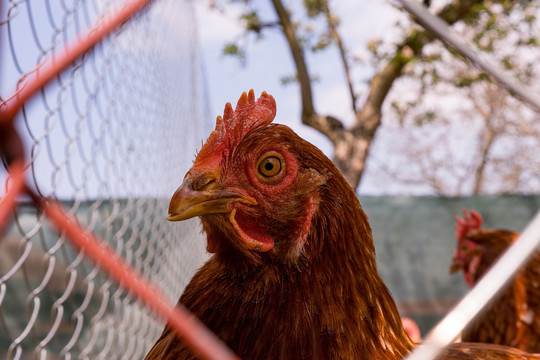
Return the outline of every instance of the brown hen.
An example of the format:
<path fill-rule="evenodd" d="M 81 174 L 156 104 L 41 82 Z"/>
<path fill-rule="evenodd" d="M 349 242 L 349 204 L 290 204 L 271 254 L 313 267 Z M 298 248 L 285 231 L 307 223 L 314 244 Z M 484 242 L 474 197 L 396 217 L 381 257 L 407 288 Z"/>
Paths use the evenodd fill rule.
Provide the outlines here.
<path fill-rule="evenodd" d="M 536 252 L 527 266 L 519 271 L 508 287 L 480 314 L 472 321 L 462 334 L 462 341 L 491 343 L 512 346 L 528 352 L 540 353 L 540 253 Z M 500 229 L 481 229 L 483 220 L 480 214 L 475 211 L 468 212 L 463 210 L 464 218 L 456 217 L 456 228 L 457 248 L 454 253 L 451 272 L 462 270 L 465 281 L 472 288 L 510 245 L 518 238 L 519 234 L 508 230 Z"/>
<path fill-rule="evenodd" d="M 302 139 L 286 126 L 271 124 L 276 112 L 274 99 L 264 91 L 256 102 L 254 92 L 242 94 L 234 111 L 230 103 L 226 105 L 223 118 L 218 117 L 216 126 L 171 201 L 168 220 L 177 221 L 199 216 L 207 238 L 207 250 L 214 255 L 195 275 L 178 301 L 201 320 L 243 359 L 401 359 L 415 346 L 404 331 L 393 299 L 377 273 L 374 248 L 370 226 L 354 192 L 333 164 L 319 149 Z M 196 358 L 185 343 L 167 325 L 162 335 L 145 359 L 192 359 Z M 514 349 L 488 347 L 469 349 L 461 345 L 449 351 L 447 358 L 460 359 L 468 354 L 496 354 L 492 359 L 525 359 L 526 355 Z"/>

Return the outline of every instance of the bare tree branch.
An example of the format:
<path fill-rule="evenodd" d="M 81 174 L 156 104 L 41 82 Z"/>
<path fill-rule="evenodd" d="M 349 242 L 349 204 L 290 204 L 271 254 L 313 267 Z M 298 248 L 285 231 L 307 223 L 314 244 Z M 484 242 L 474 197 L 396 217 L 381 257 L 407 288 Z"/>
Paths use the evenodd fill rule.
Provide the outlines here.
<path fill-rule="evenodd" d="M 352 108 L 355 114 L 357 111 L 356 101 L 357 103 L 356 93 L 354 89 L 350 72 L 350 68 L 349 63 L 347 57 L 347 51 L 344 46 L 343 42 L 339 33 L 337 30 L 336 18 L 335 17 L 330 10 L 329 5 L 327 0 L 323 0 L 322 2 L 330 31 L 332 38 L 336 41 L 342 62 L 351 98 Z"/>
<path fill-rule="evenodd" d="M 370 85 L 370 90 L 365 104 L 362 110 L 357 114 L 356 128 L 372 138 L 381 121 L 381 109 L 384 101 L 395 80 L 400 77 L 404 66 L 415 57 L 420 55 L 422 50 L 425 45 L 437 39 L 433 34 L 424 30 L 420 31 L 416 30 L 411 33 L 397 48 L 396 54 L 379 73 L 374 76 Z M 449 4 L 436 15 L 446 22 L 451 25 L 460 20 L 471 11 L 472 6 L 483 1 L 478 0 L 464 0 Z"/>
<path fill-rule="evenodd" d="M 471 94 L 471 98 L 475 108 L 482 117 L 484 121 L 485 125 L 483 133 L 484 135 L 483 144 L 480 140 L 479 149 L 479 155 L 480 161 L 474 172 L 474 177 L 473 194 L 475 195 L 479 194 L 482 189 L 482 186 L 484 182 L 486 168 L 489 161 L 489 154 L 498 135 L 498 133 L 492 124 L 495 117 L 496 107 L 501 104 L 494 104 L 488 100 L 488 109 L 487 113 L 478 102 L 477 98 Z"/>
<path fill-rule="evenodd" d="M 281 0 L 272 0 L 275 9 L 291 52 L 297 71 L 297 76 L 301 91 L 302 111 L 302 122 L 316 129 L 328 137 L 335 146 L 337 139 L 337 132 L 343 131 L 343 124 L 338 120 L 329 116 L 320 116 L 316 111 L 314 107 L 310 76 L 307 67 L 303 50 L 298 40 L 295 28 L 291 21 L 289 13 L 283 4 Z"/>

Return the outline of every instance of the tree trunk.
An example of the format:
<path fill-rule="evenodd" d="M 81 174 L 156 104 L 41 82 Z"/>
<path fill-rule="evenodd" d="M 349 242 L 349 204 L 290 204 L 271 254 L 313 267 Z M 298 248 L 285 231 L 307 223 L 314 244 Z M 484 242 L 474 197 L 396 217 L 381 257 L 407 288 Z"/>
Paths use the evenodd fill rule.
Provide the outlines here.
<path fill-rule="evenodd" d="M 334 163 L 344 176 L 347 181 L 354 189 L 360 182 L 368 155 L 371 140 L 363 137 L 356 137 L 349 131 L 344 131 L 342 137 L 335 144 L 333 160 Z"/>

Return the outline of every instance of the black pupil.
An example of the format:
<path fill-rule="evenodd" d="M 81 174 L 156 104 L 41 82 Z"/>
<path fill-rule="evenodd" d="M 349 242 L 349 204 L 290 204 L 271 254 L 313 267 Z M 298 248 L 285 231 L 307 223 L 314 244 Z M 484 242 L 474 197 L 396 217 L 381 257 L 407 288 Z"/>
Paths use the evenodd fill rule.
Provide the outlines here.
<path fill-rule="evenodd" d="M 266 171 L 270 171 L 273 170 L 274 166 L 274 164 L 272 164 L 272 163 L 268 161 L 268 162 L 265 163 L 264 167 Z"/>

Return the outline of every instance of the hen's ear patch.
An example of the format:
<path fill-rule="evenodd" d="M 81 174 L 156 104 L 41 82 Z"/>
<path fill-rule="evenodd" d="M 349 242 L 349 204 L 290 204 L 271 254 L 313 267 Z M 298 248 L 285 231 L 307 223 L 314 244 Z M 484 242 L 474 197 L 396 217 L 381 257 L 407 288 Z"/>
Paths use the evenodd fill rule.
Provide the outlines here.
<path fill-rule="evenodd" d="M 238 144 L 247 133 L 251 129 L 267 125 L 271 123 L 275 117 L 276 113 L 276 104 L 274 98 L 265 92 L 255 101 L 255 96 L 252 88 L 247 95 L 245 92 L 241 95 L 234 110 L 229 102 L 225 106 L 223 117 L 218 116 L 216 120 L 216 126 L 203 146 L 196 157 L 195 163 L 204 161 L 205 162 L 217 157 L 221 160 L 222 154 L 231 153 L 232 148 Z"/>

